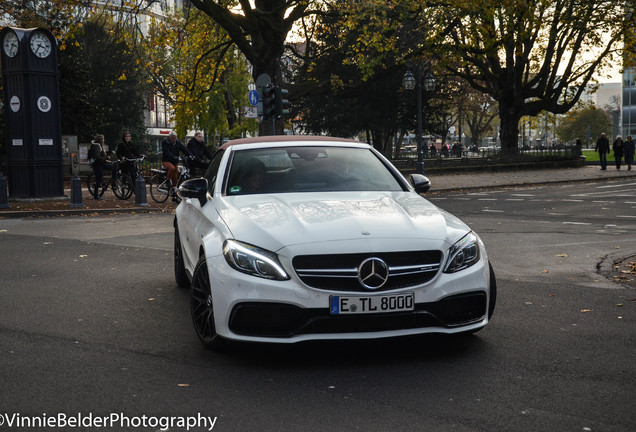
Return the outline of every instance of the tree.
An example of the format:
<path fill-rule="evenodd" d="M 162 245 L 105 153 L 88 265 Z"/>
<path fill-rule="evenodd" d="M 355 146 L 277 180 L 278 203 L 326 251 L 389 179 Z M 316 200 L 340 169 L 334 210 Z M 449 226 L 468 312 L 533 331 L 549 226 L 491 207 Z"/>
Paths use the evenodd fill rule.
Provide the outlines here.
<path fill-rule="evenodd" d="M 576 110 L 568 113 L 557 128 L 557 134 L 560 140 L 565 141 L 572 141 L 578 138 L 587 145 L 594 142 L 599 137 L 601 133 L 609 133 L 612 124 L 608 113 L 592 106 Z"/>
<path fill-rule="evenodd" d="M 575 105 L 585 88 L 605 61 L 616 61 L 616 54 L 634 10 L 625 10 L 623 0 L 600 0 L 592 1 L 568 0 L 530 0 L 522 2 L 515 0 L 502 0 L 495 2 L 488 0 L 446 0 L 442 5 L 432 7 L 439 24 L 435 44 L 440 62 L 452 73 L 466 80 L 475 89 L 491 96 L 499 104 L 502 150 L 516 153 L 518 146 L 519 120 L 525 115 L 534 116 L 545 110 L 557 114 L 564 114 Z"/>
<path fill-rule="evenodd" d="M 492 130 L 492 122 L 498 116 L 497 107 L 495 101 L 489 96 L 474 90 L 468 90 L 466 96 L 467 101 L 465 105 L 464 119 L 470 131 L 471 142 L 473 146 L 479 146 L 480 141 L 488 131 Z"/>
<path fill-rule="evenodd" d="M 210 132 L 218 131 L 221 135 L 240 136 L 243 131 L 252 131 L 258 126 L 255 120 L 244 121 L 240 115 L 240 109 L 247 104 L 247 87 L 250 79 L 245 58 L 238 52 L 224 29 L 206 15 L 195 9 L 183 11 L 179 11 L 152 25 L 149 34 L 144 40 L 140 55 L 147 56 L 147 66 L 153 77 L 153 81 L 159 93 L 169 101 L 174 110 L 177 133 L 184 134 L 190 129 L 201 129 Z"/>
<path fill-rule="evenodd" d="M 301 48 L 294 51 L 300 59 L 297 63 L 297 74 L 293 77 L 294 85 L 292 89 L 297 102 L 292 111 L 292 117 L 300 119 L 298 126 L 311 133 L 350 137 L 363 133 L 369 136 L 368 140 L 377 149 L 390 157 L 392 153 L 393 139 L 399 129 L 407 130 L 413 123 L 400 114 L 406 111 L 415 114 L 415 97 L 412 93 L 401 91 L 402 79 L 405 71 L 403 67 L 389 72 L 378 67 L 374 74 L 365 78 L 364 73 L 356 62 L 350 62 L 349 51 L 361 33 L 355 26 L 347 33 L 346 37 L 342 37 L 342 29 L 348 13 L 348 5 L 340 3 L 329 6 L 314 29 L 315 41 L 309 41 Z M 373 55 L 371 48 L 368 55 Z"/>
<path fill-rule="evenodd" d="M 283 54 L 287 36 L 296 21 L 315 12 L 310 8 L 314 2 L 309 0 L 257 0 L 253 1 L 243 0 L 238 1 L 239 7 L 235 7 L 235 2 L 224 0 L 190 0 L 194 6 L 209 16 L 225 30 L 232 41 L 243 54 L 252 66 L 252 76 L 255 81 L 260 74 L 267 73 L 272 79 L 274 84 L 282 85 L 280 60 Z M 280 121 L 278 128 L 283 129 Z"/>
<path fill-rule="evenodd" d="M 78 135 L 81 141 L 88 142 L 96 133 L 103 133 L 111 149 L 119 142 L 123 129 L 130 130 L 136 140 L 140 140 L 145 134 L 143 119 L 143 112 L 148 91 L 148 77 L 127 44 L 105 18 L 87 21 L 75 34 L 68 36 L 67 48 L 60 52 L 60 90 L 62 121 L 62 129 L 64 133 Z"/>

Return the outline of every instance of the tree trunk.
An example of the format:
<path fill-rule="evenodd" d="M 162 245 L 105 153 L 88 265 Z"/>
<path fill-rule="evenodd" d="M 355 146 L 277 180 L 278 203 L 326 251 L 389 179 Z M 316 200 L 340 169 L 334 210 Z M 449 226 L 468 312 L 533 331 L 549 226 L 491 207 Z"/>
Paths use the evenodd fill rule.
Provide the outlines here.
<path fill-rule="evenodd" d="M 513 109 L 504 107 L 500 105 L 500 134 L 502 155 L 516 154 L 519 152 L 518 145 L 519 123 L 521 116 Z"/>

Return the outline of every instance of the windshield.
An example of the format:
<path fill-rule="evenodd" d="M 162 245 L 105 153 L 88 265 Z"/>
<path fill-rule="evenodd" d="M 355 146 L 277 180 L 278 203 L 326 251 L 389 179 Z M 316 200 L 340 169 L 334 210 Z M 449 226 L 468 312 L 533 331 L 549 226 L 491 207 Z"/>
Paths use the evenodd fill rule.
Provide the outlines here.
<path fill-rule="evenodd" d="M 341 147 L 302 147 L 254 149 L 235 151 L 231 163 L 226 190 L 226 195 L 236 195 L 262 193 L 306 192 L 347 191 L 403 191 L 402 186 L 392 173 L 370 149 Z"/>

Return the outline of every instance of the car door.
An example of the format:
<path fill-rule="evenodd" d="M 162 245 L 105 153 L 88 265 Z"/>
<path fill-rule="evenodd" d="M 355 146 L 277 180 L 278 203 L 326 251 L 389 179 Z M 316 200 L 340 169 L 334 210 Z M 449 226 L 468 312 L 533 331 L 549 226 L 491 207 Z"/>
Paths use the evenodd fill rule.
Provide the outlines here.
<path fill-rule="evenodd" d="M 187 268 L 194 268 L 199 259 L 201 245 L 205 236 L 215 229 L 211 220 L 216 218 L 213 213 L 212 206 L 207 203 L 202 206 L 198 199 L 186 198 L 183 202 L 181 224 L 183 232 L 181 233 L 186 265 Z M 206 172 L 204 178 L 208 180 L 210 196 L 213 195 L 213 189 L 224 152 L 223 150 L 219 150 L 214 155 L 209 167 Z"/>

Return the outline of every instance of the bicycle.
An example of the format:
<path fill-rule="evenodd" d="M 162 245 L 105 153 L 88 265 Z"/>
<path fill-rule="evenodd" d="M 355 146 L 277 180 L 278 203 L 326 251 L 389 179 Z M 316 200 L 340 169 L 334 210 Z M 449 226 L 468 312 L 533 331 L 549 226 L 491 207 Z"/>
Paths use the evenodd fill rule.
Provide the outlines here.
<path fill-rule="evenodd" d="M 129 199 L 134 190 L 134 184 L 131 177 L 121 172 L 119 165 L 119 162 L 114 162 L 115 169 L 114 174 L 108 170 L 105 170 L 102 181 L 102 184 L 97 186 L 97 190 L 95 190 L 95 173 L 90 173 L 87 178 L 87 187 L 92 196 L 97 196 L 101 197 L 106 191 L 110 187 L 117 198 L 123 200 Z"/>
<path fill-rule="evenodd" d="M 138 177 L 143 175 L 142 171 L 140 167 L 141 162 L 145 159 L 145 155 L 137 158 L 125 158 L 122 160 L 126 162 L 130 162 L 133 164 L 135 175 L 131 180 L 133 180 L 133 185 L 135 184 L 134 183 Z"/>
<path fill-rule="evenodd" d="M 155 174 L 150 180 L 150 194 L 154 201 L 158 203 L 164 203 L 171 195 L 178 202 L 180 201 L 180 197 L 173 192 L 173 188 L 167 178 L 167 169 L 163 168 L 158 169 L 151 169 L 151 172 Z M 180 157 L 179 161 L 184 163 L 178 165 L 178 170 L 179 174 L 177 182 L 177 187 L 186 180 L 193 178 L 190 174 L 189 163 L 190 157 L 184 158 Z"/>

